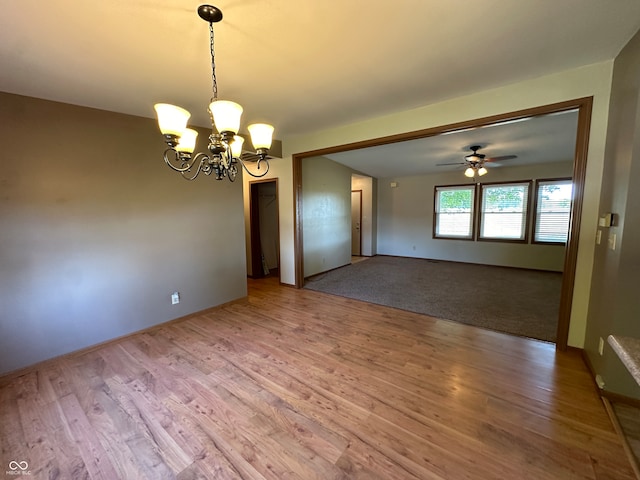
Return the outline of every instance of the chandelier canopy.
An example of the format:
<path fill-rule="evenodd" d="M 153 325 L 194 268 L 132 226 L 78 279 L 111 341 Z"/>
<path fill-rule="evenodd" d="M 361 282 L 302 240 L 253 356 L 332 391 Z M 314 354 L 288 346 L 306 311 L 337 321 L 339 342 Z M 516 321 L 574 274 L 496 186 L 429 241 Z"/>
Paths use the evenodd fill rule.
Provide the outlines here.
<path fill-rule="evenodd" d="M 254 177 L 263 177 L 269 172 L 268 153 L 271 146 L 274 127 L 263 123 L 255 123 L 247 127 L 257 156 L 256 168 L 259 172 L 262 161 L 267 165 L 262 173 L 251 172 L 241 157 L 244 138 L 238 134 L 243 108 L 235 102 L 219 99 L 216 74 L 213 24 L 223 20 L 222 12 L 216 7 L 209 5 L 201 5 L 197 10 L 200 17 L 209 23 L 212 76 L 212 98 L 208 109 L 212 123 L 212 132 L 209 138 L 208 153 L 194 153 L 198 131 L 186 127 L 191 114 L 183 108 L 165 103 L 154 104 L 157 115 L 159 127 L 169 148 L 164 153 L 164 159 L 167 165 L 181 174 L 186 180 L 194 180 L 201 172 L 207 175 L 214 173 L 217 180 L 221 180 L 225 177 L 232 181 L 237 177 L 239 163 L 248 174 Z"/>

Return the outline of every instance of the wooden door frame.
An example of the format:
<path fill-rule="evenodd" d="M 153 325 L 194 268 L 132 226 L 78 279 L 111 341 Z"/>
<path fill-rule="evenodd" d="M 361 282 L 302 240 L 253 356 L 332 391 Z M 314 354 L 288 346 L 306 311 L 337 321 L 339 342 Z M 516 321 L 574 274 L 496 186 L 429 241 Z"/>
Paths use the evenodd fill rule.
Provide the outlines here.
<path fill-rule="evenodd" d="M 295 286 L 300 289 L 304 285 L 302 205 L 302 159 L 376 146 L 384 145 L 433 136 L 465 129 L 485 126 L 497 123 L 577 109 L 578 113 L 578 122 L 572 175 L 574 190 L 569 233 L 565 253 L 556 344 L 556 348 L 563 351 L 567 348 L 577 260 L 579 235 L 582 211 L 593 97 L 590 96 L 527 109 L 420 130 L 293 154 L 292 159 L 293 178 L 294 240 Z"/>
<path fill-rule="evenodd" d="M 262 257 L 260 237 L 259 212 L 259 196 L 257 193 L 257 188 L 260 184 L 267 183 L 275 183 L 277 209 L 278 213 L 277 224 L 277 231 L 280 232 L 279 223 L 279 207 L 278 178 L 269 178 L 249 182 L 249 212 L 250 252 L 249 259 L 251 263 L 251 278 L 260 278 L 264 277 L 262 262 Z M 280 278 L 280 255 L 278 251 L 278 275 Z M 259 274 L 256 274 L 256 265 L 259 265 Z M 278 245 L 279 243 L 279 232 L 278 234 Z M 256 189 L 254 193 L 254 186 Z"/>

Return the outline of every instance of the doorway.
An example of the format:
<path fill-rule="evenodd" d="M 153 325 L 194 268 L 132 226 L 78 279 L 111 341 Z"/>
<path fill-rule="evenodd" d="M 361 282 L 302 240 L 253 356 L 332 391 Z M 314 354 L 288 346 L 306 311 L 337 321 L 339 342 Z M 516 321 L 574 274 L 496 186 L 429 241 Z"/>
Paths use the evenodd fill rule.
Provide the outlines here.
<path fill-rule="evenodd" d="M 576 109 L 578 113 L 578 126 L 573 163 L 574 199 L 571 208 L 569 231 L 569 237 L 566 245 L 556 341 L 556 349 L 566 350 L 568 346 L 568 339 L 577 261 L 579 236 L 586 169 L 587 154 L 593 97 L 585 97 L 572 100 L 452 124 L 357 142 L 306 152 L 292 154 L 294 186 L 294 242 L 295 284 L 297 288 L 302 288 L 304 284 L 302 251 L 303 247 L 301 210 L 302 170 L 302 159 L 380 145 L 385 145 L 475 128 L 490 126 L 504 122 L 511 122 L 530 117 L 551 114 Z"/>
<path fill-rule="evenodd" d="M 353 190 L 351 193 L 351 256 L 362 256 L 362 238 L 361 234 L 362 216 L 362 190 Z"/>
<path fill-rule="evenodd" d="M 277 179 L 254 181 L 249 183 L 250 252 L 248 266 L 248 276 L 252 278 L 279 277 L 280 267 L 278 189 Z"/>

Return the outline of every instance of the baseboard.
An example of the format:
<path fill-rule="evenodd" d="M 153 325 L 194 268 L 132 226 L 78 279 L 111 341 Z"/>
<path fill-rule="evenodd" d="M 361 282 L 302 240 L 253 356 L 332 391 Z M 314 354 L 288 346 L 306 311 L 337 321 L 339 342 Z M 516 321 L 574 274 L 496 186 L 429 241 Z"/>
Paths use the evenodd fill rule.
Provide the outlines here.
<path fill-rule="evenodd" d="M 619 403 L 635 407 L 640 409 L 640 399 L 634 398 L 603 389 L 599 388 L 596 381 L 597 374 L 589 358 L 584 349 L 578 349 L 582 352 L 582 357 L 591 375 L 592 381 L 600 396 L 605 398 L 615 403 Z M 577 347 L 567 347 L 570 349 L 574 349 Z"/>
<path fill-rule="evenodd" d="M 597 375 L 589 357 L 584 349 L 580 349 L 582 358 L 590 373 L 591 378 L 594 386 L 600 395 L 604 391 L 598 387 L 596 380 L 596 375 Z M 572 349 L 576 347 L 568 347 L 568 349 Z"/>
<path fill-rule="evenodd" d="M 46 359 L 38 362 L 0 375 L 0 386 L 1 386 L 19 377 L 41 368 L 45 368 L 48 364 L 56 362 L 62 359 L 68 359 L 88 353 L 130 337 L 150 331 L 158 328 L 187 320 L 191 318 L 206 314 L 212 312 L 229 305 L 247 302 L 248 297 L 246 296 L 231 301 L 180 317 L 150 326 L 140 330 L 123 335 L 95 344 Z"/>
<path fill-rule="evenodd" d="M 417 257 L 398 255 L 394 255 L 378 254 L 374 256 L 398 258 L 407 258 L 419 260 L 423 260 L 436 263 L 442 262 L 443 263 L 451 263 L 467 265 L 505 268 L 528 271 L 542 272 L 555 273 L 562 274 L 562 271 L 522 267 L 507 265 L 500 265 L 480 263 L 465 262 L 452 260 Z"/>
<path fill-rule="evenodd" d="M 347 266 L 351 265 L 351 263 L 348 263 L 343 265 L 335 267 L 325 271 L 319 272 L 317 273 L 303 278 L 304 282 L 311 280 L 319 276 L 324 275 L 331 272 Z"/>
<path fill-rule="evenodd" d="M 640 408 L 640 399 L 634 398 L 635 397 L 630 397 L 613 392 L 605 390 L 600 391 L 602 397 L 603 397 L 614 403 L 617 403 L 626 405 L 631 406 L 636 408 Z"/>
<path fill-rule="evenodd" d="M 638 480 L 640 480 L 640 467 L 631 447 L 626 437 L 615 412 L 609 400 L 603 396 L 601 398 L 606 411 L 619 438 L 623 446 L 625 453 Z"/>

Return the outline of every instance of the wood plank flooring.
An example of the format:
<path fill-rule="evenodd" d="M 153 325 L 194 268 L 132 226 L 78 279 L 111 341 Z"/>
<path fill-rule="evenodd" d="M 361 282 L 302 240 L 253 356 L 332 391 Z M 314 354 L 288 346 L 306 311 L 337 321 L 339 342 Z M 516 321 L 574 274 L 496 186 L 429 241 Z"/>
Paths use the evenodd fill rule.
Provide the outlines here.
<path fill-rule="evenodd" d="M 250 281 L 248 299 L 28 369 L 20 375 L 0 378 L 0 437 L 2 469 L 9 475 L 26 461 L 32 479 L 258 479 L 356 479 L 379 480 L 440 479 L 604 479 L 633 480 L 635 476 L 578 352 L 557 353 L 553 345 L 306 290 L 278 286 L 273 279 Z"/>

